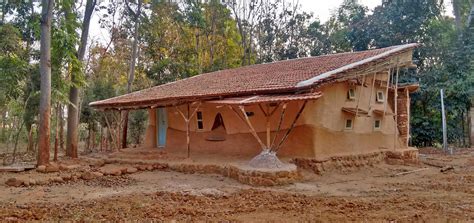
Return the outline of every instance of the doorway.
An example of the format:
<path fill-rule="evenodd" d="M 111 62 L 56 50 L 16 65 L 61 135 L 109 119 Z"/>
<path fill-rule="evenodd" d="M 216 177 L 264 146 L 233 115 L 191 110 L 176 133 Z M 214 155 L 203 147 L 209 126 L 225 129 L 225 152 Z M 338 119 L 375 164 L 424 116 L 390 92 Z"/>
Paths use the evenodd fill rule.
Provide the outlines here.
<path fill-rule="evenodd" d="M 206 139 L 206 140 L 211 141 L 222 141 L 226 140 L 226 131 L 223 119 L 221 114 L 219 113 L 217 113 L 215 117 L 214 122 L 209 135 Z"/>
<path fill-rule="evenodd" d="M 165 147 L 166 143 L 166 137 L 168 124 L 167 121 L 167 112 L 166 108 L 157 108 L 157 142 L 158 140 L 157 144 L 159 148 L 161 148 Z"/>

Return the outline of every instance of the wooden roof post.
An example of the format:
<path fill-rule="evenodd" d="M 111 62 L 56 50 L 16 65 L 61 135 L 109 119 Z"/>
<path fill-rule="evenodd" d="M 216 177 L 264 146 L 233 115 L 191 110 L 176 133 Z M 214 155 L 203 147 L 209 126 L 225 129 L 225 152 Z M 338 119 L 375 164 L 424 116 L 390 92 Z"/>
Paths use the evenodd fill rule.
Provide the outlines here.
<path fill-rule="evenodd" d="M 186 125 L 186 133 L 187 151 L 187 158 L 190 158 L 190 120 L 195 114 L 199 108 L 201 104 L 201 102 L 200 101 L 198 105 L 191 114 L 190 109 L 190 103 L 187 103 L 187 110 L 186 117 L 184 114 L 179 108 L 178 106 L 175 106 L 176 110 L 177 110 L 184 120 Z"/>
<path fill-rule="evenodd" d="M 281 111 L 279 123 L 276 131 L 275 135 L 271 144 L 271 145 L 272 150 L 275 144 L 275 142 L 280 130 L 281 130 L 281 127 L 285 113 L 287 106 L 287 102 L 284 102 L 282 107 L 282 111 Z"/>
<path fill-rule="evenodd" d="M 395 123 L 394 142 L 394 149 L 397 149 L 398 128 L 398 112 L 397 108 L 398 102 L 398 84 L 399 72 L 400 68 L 397 59 L 396 75 L 395 79 L 394 96 L 394 109 Z"/>
<path fill-rule="evenodd" d="M 187 119 L 185 120 L 186 122 L 186 134 L 187 150 L 187 158 L 190 158 L 190 106 L 188 102 L 187 104 Z"/>
<path fill-rule="evenodd" d="M 368 112 L 372 111 L 371 110 L 371 106 L 372 98 L 373 93 L 372 93 L 374 89 L 375 82 L 377 70 L 376 72 L 375 70 L 372 78 L 372 83 L 370 91 L 369 101 L 368 108 Z M 375 93 L 377 96 L 377 91 Z"/>
<path fill-rule="evenodd" d="M 385 94 L 386 100 L 384 100 L 384 107 L 383 114 L 382 118 L 384 119 L 386 114 L 386 112 L 388 101 L 388 95 L 389 85 L 391 81 L 392 72 L 392 68 L 389 68 L 387 78 Z"/>
<path fill-rule="evenodd" d="M 243 105 L 240 105 L 239 107 L 242 112 L 244 116 L 248 126 L 249 126 L 251 132 L 257 140 L 260 145 L 263 151 L 264 150 L 268 149 L 263 143 L 259 137 L 256 131 L 252 125 L 250 121 Z"/>
<path fill-rule="evenodd" d="M 262 104 L 258 104 L 260 109 L 264 115 L 266 119 L 266 147 L 269 148 L 270 148 L 271 135 L 270 128 L 270 121 L 271 113 L 270 113 L 268 104 L 266 104 L 266 111 L 262 106 Z"/>
<path fill-rule="evenodd" d="M 307 103 L 307 100 L 305 100 L 303 104 L 297 114 L 290 127 L 285 134 L 278 145 L 275 147 L 273 151 L 276 153 L 281 146 L 288 137 L 291 131 L 292 131 L 295 126 L 297 121 L 304 109 Z"/>

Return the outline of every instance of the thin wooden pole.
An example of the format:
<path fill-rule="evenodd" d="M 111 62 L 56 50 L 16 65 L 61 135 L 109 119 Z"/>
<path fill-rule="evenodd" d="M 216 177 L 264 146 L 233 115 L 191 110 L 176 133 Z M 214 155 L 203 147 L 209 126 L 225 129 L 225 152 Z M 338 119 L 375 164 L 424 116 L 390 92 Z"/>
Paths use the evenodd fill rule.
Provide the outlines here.
<path fill-rule="evenodd" d="M 288 137 L 290 133 L 293 129 L 298 119 L 302 113 L 307 103 L 307 100 L 305 100 L 303 104 L 297 114 L 290 127 L 285 134 L 281 140 L 277 147 L 275 147 L 273 151 L 276 153 L 284 142 Z"/>
<path fill-rule="evenodd" d="M 368 112 L 370 112 L 371 108 L 372 97 L 373 93 L 372 92 L 374 89 L 375 82 L 376 76 L 376 72 L 374 72 L 372 80 L 372 84 L 371 86 L 369 99 Z M 374 93 L 377 94 L 377 92 Z"/>
<path fill-rule="evenodd" d="M 187 158 L 190 158 L 190 106 L 188 102 L 187 107 L 187 119 L 185 120 L 186 122 L 186 134 L 187 140 L 186 138 L 187 142 Z"/>
<path fill-rule="evenodd" d="M 357 118 L 359 110 L 359 104 L 362 92 L 363 87 L 365 83 L 365 81 L 366 75 L 364 75 L 362 79 L 362 84 L 360 88 L 359 86 L 358 95 L 356 107 L 356 111 L 355 118 Z"/>
<path fill-rule="evenodd" d="M 447 152 L 448 152 L 447 137 L 447 128 L 445 112 L 444 101 L 444 90 L 442 89 L 440 89 L 441 105 L 442 122 L 443 140 L 443 150 Z M 452 148 L 450 151 L 450 154 L 452 154 Z"/>
<path fill-rule="evenodd" d="M 398 84 L 399 72 L 400 68 L 398 65 L 398 60 L 397 63 L 397 67 L 395 80 L 394 97 L 394 111 L 395 123 L 394 142 L 394 149 L 397 149 L 398 128 Z"/>
<path fill-rule="evenodd" d="M 192 113 L 191 113 L 190 109 L 190 105 L 189 103 L 185 104 L 187 105 L 187 110 L 186 117 L 184 114 L 179 108 L 178 106 L 175 106 L 175 108 L 179 113 L 181 115 L 185 122 L 186 128 L 186 139 L 187 145 L 186 143 L 187 151 L 187 158 L 190 158 L 190 119 L 195 115 L 201 104 L 201 102 L 199 102 L 198 106 L 194 109 Z"/>
<path fill-rule="evenodd" d="M 267 148 L 270 148 L 271 137 L 270 126 L 270 113 L 268 105 L 266 105 L 266 111 L 262 106 L 262 104 L 258 104 L 258 105 L 260 109 L 264 115 L 266 119 L 266 144 Z"/>
<path fill-rule="evenodd" d="M 271 144 L 272 149 L 275 144 L 276 140 L 280 130 L 281 130 L 281 127 L 287 106 L 287 104 L 288 103 L 284 102 L 282 108 L 281 115 L 280 113 L 280 118 L 276 133 L 275 134 L 275 135 Z"/>
<path fill-rule="evenodd" d="M 257 133 L 251 123 L 247 114 L 246 113 L 244 106 L 239 106 L 239 107 L 244 116 L 248 126 L 249 127 L 251 132 L 257 140 L 260 145 L 262 149 L 263 150 L 268 149 L 263 143 L 259 137 Z"/>
<path fill-rule="evenodd" d="M 385 97 L 388 99 L 388 93 L 389 85 L 391 81 L 392 71 L 391 67 L 388 72 L 387 79 L 386 87 L 385 92 Z M 388 102 L 388 101 L 389 100 L 385 100 L 384 103 L 384 109 L 382 118 L 385 118 L 386 111 Z"/>

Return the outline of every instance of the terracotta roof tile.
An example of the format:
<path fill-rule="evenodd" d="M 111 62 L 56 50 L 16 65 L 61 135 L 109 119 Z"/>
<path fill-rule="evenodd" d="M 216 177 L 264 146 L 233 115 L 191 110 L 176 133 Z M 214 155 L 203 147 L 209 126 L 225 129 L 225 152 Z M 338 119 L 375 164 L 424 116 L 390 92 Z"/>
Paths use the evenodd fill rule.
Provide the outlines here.
<path fill-rule="evenodd" d="M 272 92 L 285 92 L 299 90 L 297 85 L 305 81 L 310 81 L 316 77 L 320 76 L 325 78 L 336 73 L 340 73 L 349 69 L 353 69 L 377 59 L 382 59 L 390 56 L 416 47 L 416 44 L 408 44 L 372 50 L 356 52 L 333 54 L 321 56 L 295 59 L 263 64 L 259 64 L 207 73 L 165 84 L 134 92 L 120 96 L 104 100 L 91 103 L 90 106 L 106 108 L 139 105 L 142 107 L 155 105 L 160 102 L 180 99 L 180 100 L 192 98 L 206 98 L 217 96 L 221 97 L 242 95 L 261 94 Z"/>

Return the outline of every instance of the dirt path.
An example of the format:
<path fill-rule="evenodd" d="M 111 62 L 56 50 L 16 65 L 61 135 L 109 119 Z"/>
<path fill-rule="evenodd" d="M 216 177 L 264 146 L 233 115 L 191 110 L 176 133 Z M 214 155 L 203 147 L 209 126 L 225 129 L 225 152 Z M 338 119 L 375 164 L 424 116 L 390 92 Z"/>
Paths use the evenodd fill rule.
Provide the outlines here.
<path fill-rule="evenodd" d="M 142 172 L 121 176 L 109 176 L 89 181 L 78 181 L 46 186 L 22 187 L 17 188 L 0 185 L 0 221 L 59 220 L 96 220 L 113 221 L 174 220 L 185 221 L 189 220 L 272 221 L 303 221 L 307 220 L 338 221 L 354 220 L 359 221 L 446 221 L 451 220 L 474 221 L 474 154 L 474 150 L 452 156 L 432 154 L 421 157 L 456 167 L 442 174 L 438 168 L 426 165 L 392 165 L 384 164 L 347 173 L 326 173 L 320 176 L 304 172 L 304 181 L 291 185 L 275 187 L 251 187 L 218 175 L 186 174 L 163 171 Z M 397 173 L 420 169 L 428 168 L 408 175 L 392 176 Z M 0 173 L 0 183 L 4 181 L 13 174 Z M 23 173 L 23 177 L 31 176 L 36 173 Z"/>

